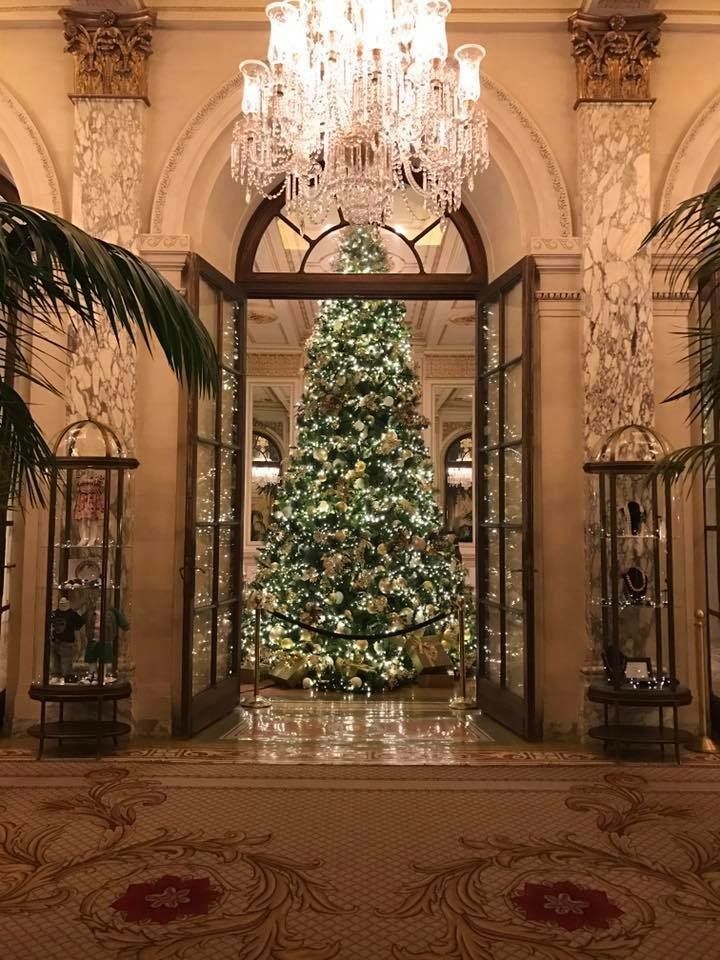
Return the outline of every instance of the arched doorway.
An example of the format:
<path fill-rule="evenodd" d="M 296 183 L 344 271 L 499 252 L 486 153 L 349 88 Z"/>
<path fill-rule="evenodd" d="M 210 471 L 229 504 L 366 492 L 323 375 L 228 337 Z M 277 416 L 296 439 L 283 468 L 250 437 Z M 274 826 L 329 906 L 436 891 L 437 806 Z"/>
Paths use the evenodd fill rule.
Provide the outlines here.
<path fill-rule="evenodd" d="M 195 404 L 189 429 L 189 473 L 193 495 L 188 497 L 184 669 L 186 732 L 193 732 L 235 706 L 238 636 L 234 618 L 229 642 L 221 644 L 218 615 L 207 610 L 218 609 L 222 557 L 232 557 L 234 584 L 240 590 L 243 517 L 221 518 L 216 507 L 224 498 L 221 432 L 226 404 L 227 423 L 234 426 L 233 445 L 223 448 L 232 465 L 234 490 L 243 471 L 243 449 L 250 439 L 237 426 L 246 421 L 245 396 L 248 303 L 262 301 L 266 317 L 267 306 L 343 297 L 404 300 L 418 316 L 430 304 L 451 304 L 469 314 L 476 354 L 468 373 L 474 388 L 474 544 L 477 551 L 478 698 L 488 713 L 525 737 L 538 735 L 534 690 L 534 624 L 532 570 L 532 338 L 535 265 L 526 257 L 492 283 L 488 283 L 486 257 L 479 230 L 464 207 L 441 223 L 403 197 L 390 226 L 383 228 L 393 270 L 383 274 L 343 275 L 327 272 L 339 239 L 348 226 L 340 210 L 334 222 L 310 228 L 297 223 L 285 212 L 283 196 L 261 202 L 248 221 L 237 252 L 235 280 L 231 281 L 197 258 L 195 282 L 199 291 L 215 290 L 211 309 L 202 310 L 203 295 L 197 296 L 201 316 L 216 333 L 220 350 L 231 339 L 236 353 L 229 368 L 223 360 L 223 379 L 243 393 L 229 400 L 225 387 L 208 421 L 216 433 L 212 439 L 201 428 L 202 409 Z M 210 583 L 197 605 L 197 583 Z M 210 477 L 212 497 L 198 493 Z M 220 550 L 221 527 L 227 524 L 224 545 Z M 235 668 L 228 673 L 227 651 Z"/>

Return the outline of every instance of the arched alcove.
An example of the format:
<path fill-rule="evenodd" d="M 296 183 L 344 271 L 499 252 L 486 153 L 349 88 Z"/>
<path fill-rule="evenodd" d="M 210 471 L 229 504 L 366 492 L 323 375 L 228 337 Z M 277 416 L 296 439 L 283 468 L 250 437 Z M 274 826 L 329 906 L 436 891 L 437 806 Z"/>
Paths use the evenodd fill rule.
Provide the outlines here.
<path fill-rule="evenodd" d="M 63 208 L 59 182 L 52 160 L 39 132 L 23 106 L 4 84 L 0 83 L 0 155 L 22 202 L 61 215 Z"/>
<path fill-rule="evenodd" d="M 660 216 L 671 212 L 684 200 L 708 189 L 715 180 L 720 169 L 720 92 L 702 109 L 688 129 L 671 161 L 663 188 L 658 212 Z"/>

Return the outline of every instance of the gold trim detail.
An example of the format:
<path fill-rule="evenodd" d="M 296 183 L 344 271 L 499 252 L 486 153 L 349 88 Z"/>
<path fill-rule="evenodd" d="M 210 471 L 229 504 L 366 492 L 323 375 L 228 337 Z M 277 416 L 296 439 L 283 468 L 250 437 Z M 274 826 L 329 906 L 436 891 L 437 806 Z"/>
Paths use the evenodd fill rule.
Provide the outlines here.
<path fill-rule="evenodd" d="M 154 11 L 143 9 L 129 13 L 120 13 L 110 10 L 87 12 L 63 8 L 58 12 L 64 23 L 65 50 L 74 56 L 75 65 L 74 96 L 119 99 L 141 99 L 148 103 L 147 59 L 152 52 L 152 33 L 157 16 Z"/>
<path fill-rule="evenodd" d="M 578 103 L 590 101 L 621 102 L 651 101 L 649 77 L 651 62 L 660 55 L 658 51 L 664 14 L 627 18 L 617 14 L 608 18 L 575 13 L 568 19 L 573 55 L 576 65 Z"/>

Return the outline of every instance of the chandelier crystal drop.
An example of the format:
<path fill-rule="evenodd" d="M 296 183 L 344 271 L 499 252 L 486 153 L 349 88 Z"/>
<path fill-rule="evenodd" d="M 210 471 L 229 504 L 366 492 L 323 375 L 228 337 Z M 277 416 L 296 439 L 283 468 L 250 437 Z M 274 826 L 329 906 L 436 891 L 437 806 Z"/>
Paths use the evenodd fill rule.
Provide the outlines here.
<path fill-rule="evenodd" d="M 231 157 L 233 178 L 246 185 L 248 201 L 253 191 L 269 198 L 284 192 L 287 211 L 302 223 L 322 223 L 339 208 L 348 224 L 383 224 L 391 217 L 394 193 L 408 188 L 420 194 L 427 210 L 441 217 L 460 206 L 463 183 L 473 190 L 475 175 L 489 165 L 486 113 L 479 108 L 481 88 L 480 66 L 486 51 L 478 44 L 464 44 L 449 58 L 445 23 L 452 5 L 446 0 L 278 0 L 265 8 L 271 29 L 266 62 L 248 59 L 239 65 L 243 83 L 241 113 L 234 127 Z"/>

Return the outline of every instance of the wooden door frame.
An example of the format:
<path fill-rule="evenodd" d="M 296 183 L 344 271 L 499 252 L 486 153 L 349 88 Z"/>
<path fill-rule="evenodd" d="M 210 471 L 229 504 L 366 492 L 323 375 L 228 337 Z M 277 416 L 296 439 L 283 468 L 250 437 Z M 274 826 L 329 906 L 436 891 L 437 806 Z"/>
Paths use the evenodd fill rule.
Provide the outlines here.
<path fill-rule="evenodd" d="M 190 737 L 217 720 L 218 703 L 239 699 L 239 651 L 241 632 L 243 586 L 242 569 L 244 530 L 246 359 L 246 320 L 243 302 L 234 283 L 199 255 L 190 254 L 183 272 L 183 283 L 189 304 L 198 317 L 200 281 L 204 280 L 220 292 L 224 300 L 235 303 L 242 312 L 241 358 L 236 370 L 239 381 L 238 437 L 239 441 L 235 494 L 238 505 L 236 556 L 236 594 L 239 599 L 235 641 L 231 676 L 219 683 L 215 682 L 215 664 L 217 644 L 217 631 L 213 630 L 211 661 L 211 686 L 193 696 L 192 690 L 192 664 L 196 545 L 196 514 L 197 428 L 198 396 L 195 390 L 186 393 L 185 434 L 186 453 L 185 472 L 185 502 L 182 575 L 183 587 L 180 692 L 179 713 L 174 711 L 173 726 L 175 735 Z M 216 414 L 217 445 L 222 446 L 219 423 L 221 403 L 218 399 Z M 214 540 L 213 566 L 217 569 L 219 544 L 218 526 Z M 222 339 L 222 309 L 218 318 L 218 341 Z M 217 514 L 220 474 L 215 493 Z M 213 596 L 213 610 L 217 604 L 217 597 Z M 222 380 L 217 388 L 222 392 Z M 217 578 L 214 573 L 213 585 Z"/>
<path fill-rule="evenodd" d="M 481 675 L 484 658 L 484 622 L 479 565 L 481 556 L 488 553 L 488 532 L 481 522 L 483 489 L 480 444 L 474 443 L 474 513 L 477 577 L 476 601 L 477 649 L 476 691 L 478 701 L 492 717 L 530 741 L 542 739 L 542 721 L 538 713 L 535 620 L 534 465 L 534 442 L 536 309 L 535 302 L 538 274 L 533 256 L 526 256 L 489 284 L 476 301 L 476 346 L 475 429 L 480 432 L 484 420 L 482 409 L 488 398 L 484 373 L 487 361 L 484 339 L 481 335 L 482 313 L 484 305 L 499 301 L 505 290 L 521 284 L 523 293 L 522 312 L 522 446 L 524 451 L 522 465 L 522 490 L 523 512 L 522 535 L 523 573 L 523 610 L 525 630 L 524 697 L 520 696 L 491 682 Z M 504 567 L 498 572 L 502 581 L 505 575 Z"/>

